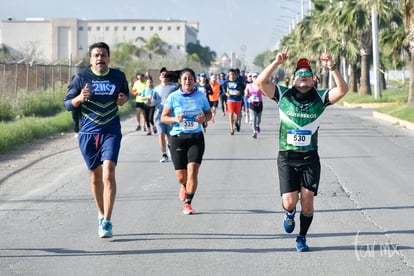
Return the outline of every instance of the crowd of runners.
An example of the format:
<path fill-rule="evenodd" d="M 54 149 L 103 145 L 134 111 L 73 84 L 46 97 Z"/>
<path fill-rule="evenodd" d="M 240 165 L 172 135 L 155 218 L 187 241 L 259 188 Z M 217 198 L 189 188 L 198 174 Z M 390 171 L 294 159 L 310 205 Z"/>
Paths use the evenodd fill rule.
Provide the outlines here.
<path fill-rule="evenodd" d="M 260 73 L 245 73 L 235 68 L 225 73 L 209 74 L 202 72 L 197 75 L 191 68 L 185 68 L 177 71 L 161 68 L 159 72 L 160 85 L 154 86 L 154 81 L 149 75 L 138 74 L 130 90 L 136 101 L 137 132 L 143 130 L 149 136 L 157 134 L 161 155 L 160 162 L 165 163 L 171 159 L 175 170 L 176 180 L 180 184 L 179 199 L 184 202 L 183 213 L 187 215 L 194 214 L 192 202 L 198 186 L 198 175 L 206 145 L 204 137 L 208 131 L 208 125 L 215 123 L 217 113 L 228 117 L 228 134 L 232 136 L 240 131 L 243 121 L 251 130 L 253 140 L 259 135 L 264 95 L 278 104 L 280 118 L 278 168 L 279 182 L 282 205 L 285 211 L 283 226 L 287 233 L 292 233 L 295 228 L 296 204 L 301 204 L 299 234 L 296 239 L 296 251 L 308 251 L 306 236 L 314 215 L 313 202 L 318 190 L 321 169 L 318 152 L 318 134 L 320 118 L 326 107 L 339 101 L 347 92 L 348 88 L 331 56 L 325 52 L 320 57 L 321 64 L 330 70 L 336 85 L 334 88 L 318 90 L 315 85 L 311 62 L 303 57 L 297 62 L 290 87 L 280 85 L 272 81 L 275 70 L 288 59 L 288 48 L 277 54 L 274 61 Z M 80 110 L 82 122 L 78 137 L 80 150 L 90 173 L 90 182 L 98 212 L 98 233 L 101 238 L 112 238 L 112 227 L 111 216 L 115 199 L 116 189 L 115 170 L 122 138 L 118 107 L 126 103 L 130 95 L 129 86 L 124 74 L 116 69 L 109 68 L 110 56 L 109 46 L 101 42 L 90 45 L 89 52 L 91 66 L 76 75 L 69 86 L 64 102 L 66 110 Z"/>

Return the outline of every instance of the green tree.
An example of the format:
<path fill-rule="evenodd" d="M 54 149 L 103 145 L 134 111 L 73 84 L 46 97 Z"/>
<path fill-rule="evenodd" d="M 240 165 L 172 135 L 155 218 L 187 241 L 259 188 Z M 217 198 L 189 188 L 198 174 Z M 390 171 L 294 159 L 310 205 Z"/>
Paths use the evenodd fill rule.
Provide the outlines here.
<path fill-rule="evenodd" d="M 138 58 L 140 51 L 136 46 L 130 43 L 117 43 L 111 51 L 111 66 L 121 68 L 126 74 L 128 76 L 132 78 L 137 72 L 142 72 L 147 69 L 146 65 L 143 61 Z"/>
<path fill-rule="evenodd" d="M 207 67 L 211 65 L 212 63 L 216 58 L 216 52 L 210 50 L 209 46 L 204 47 L 199 44 L 199 42 L 195 43 L 191 42 L 187 44 L 186 51 L 190 56 L 195 55 L 193 54 L 197 55 L 201 64 Z"/>
<path fill-rule="evenodd" d="M 253 63 L 255 65 L 260 68 L 265 68 L 268 63 L 269 58 L 274 58 L 274 54 L 272 51 L 268 50 L 264 52 L 259 54 L 254 58 Z"/>
<path fill-rule="evenodd" d="M 9 52 L 8 48 L 3 45 L 1 45 L 0 48 L 0 61 L 4 61 L 3 62 L 8 60 L 9 58 Z"/>
<path fill-rule="evenodd" d="M 140 37 L 136 38 L 136 42 L 140 42 L 142 43 L 142 47 L 141 48 L 148 53 L 149 63 L 149 69 L 151 66 L 153 54 L 159 55 L 163 57 L 167 55 L 168 51 L 163 48 L 168 44 L 160 38 L 158 34 L 154 34 L 148 41 L 142 37 Z"/>

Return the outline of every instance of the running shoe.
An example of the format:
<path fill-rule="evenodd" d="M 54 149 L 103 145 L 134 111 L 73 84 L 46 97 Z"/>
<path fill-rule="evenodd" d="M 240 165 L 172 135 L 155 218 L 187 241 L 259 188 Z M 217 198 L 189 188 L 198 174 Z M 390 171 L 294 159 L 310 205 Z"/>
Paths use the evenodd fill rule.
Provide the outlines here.
<path fill-rule="evenodd" d="M 240 130 L 240 124 L 236 122 L 235 124 L 237 132 L 241 131 Z"/>
<path fill-rule="evenodd" d="M 149 129 L 146 135 L 148 136 L 152 135 L 151 131 Z"/>
<path fill-rule="evenodd" d="M 260 133 L 260 127 L 256 127 L 256 132 L 259 133 Z"/>
<path fill-rule="evenodd" d="M 186 197 L 187 189 L 186 191 L 186 186 L 181 184 L 179 195 L 179 199 L 182 201 L 185 201 Z"/>
<path fill-rule="evenodd" d="M 138 125 L 136 129 L 136 131 L 142 130 L 141 129 L 141 125 Z"/>
<path fill-rule="evenodd" d="M 309 248 L 306 243 L 306 237 L 304 236 L 299 236 L 301 235 L 297 236 L 296 241 L 296 250 L 299 252 L 305 252 L 309 251 Z"/>
<path fill-rule="evenodd" d="M 163 154 L 161 159 L 160 162 L 162 163 L 170 161 L 169 160 L 169 159 L 167 154 Z"/>
<path fill-rule="evenodd" d="M 153 133 L 156 134 L 157 134 L 157 130 L 156 126 L 153 126 Z"/>
<path fill-rule="evenodd" d="M 104 219 L 104 217 L 102 215 L 98 215 L 98 224 L 100 227 L 102 223 Z"/>
<path fill-rule="evenodd" d="M 189 203 L 188 203 L 184 204 L 183 214 L 184 213 L 186 215 L 194 214 L 195 212 Z"/>
<path fill-rule="evenodd" d="M 252 137 L 256 139 L 257 137 L 257 132 L 254 132 L 252 135 Z"/>
<path fill-rule="evenodd" d="M 296 209 L 294 209 L 292 213 L 288 213 L 288 212 L 285 213 L 285 217 L 283 221 L 283 225 L 286 233 L 292 233 L 295 227 L 295 222 L 294 218 L 295 218 Z"/>
<path fill-rule="evenodd" d="M 104 220 L 103 220 L 99 228 L 99 237 L 102 238 L 111 238 L 112 236 L 112 223 L 110 221 Z"/>

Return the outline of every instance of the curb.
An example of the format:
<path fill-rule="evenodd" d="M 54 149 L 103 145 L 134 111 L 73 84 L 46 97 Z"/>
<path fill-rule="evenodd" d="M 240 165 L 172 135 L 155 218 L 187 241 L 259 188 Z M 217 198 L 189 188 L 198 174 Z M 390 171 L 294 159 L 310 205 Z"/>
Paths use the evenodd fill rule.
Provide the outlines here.
<path fill-rule="evenodd" d="M 412 130 L 414 130 L 414 123 L 396 118 L 376 111 L 373 111 L 373 117 L 390 123 L 394 125 L 398 126 Z"/>
<path fill-rule="evenodd" d="M 388 102 L 382 103 L 361 103 L 357 104 L 345 102 L 343 104 L 344 107 L 351 108 L 359 107 L 362 108 L 378 108 L 386 106 L 394 105 L 396 103 L 386 103 Z"/>
<path fill-rule="evenodd" d="M 375 111 L 373 111 L 373 117 L 380 120 L 390 123 L 393 125 L 412 130 L 414 130 L 414 123 L 405 120 L 399 119 L 395 117 Z M 393 105 L 395 103 L 374 103 L 354 104 L 346 102 L 345 102 L 344 101 L 343 106 L 347 108 L 377 108 L 385 106 Z"/>

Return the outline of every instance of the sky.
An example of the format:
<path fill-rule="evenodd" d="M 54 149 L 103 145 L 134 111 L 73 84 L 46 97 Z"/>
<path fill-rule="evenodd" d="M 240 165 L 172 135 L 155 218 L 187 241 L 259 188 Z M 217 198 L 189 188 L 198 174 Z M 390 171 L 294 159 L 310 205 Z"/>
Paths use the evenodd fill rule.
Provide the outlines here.
<path fill-rule="evenodd" d="M 175 19 L 186 20 L 190 22 L 199 22 L 199 29 L 198 38 L 202 46 L 207 46 L 220 57 L 225 53 L 229 55 L 234 51 L 239 58 L 245 59 L 246 63 L 251 63 L 255 56 L 269 49 L 274 49 L 280 38 L 287 34 L 291 25 L 301 19 L 303 2 L 305 15 L 309 8 L 309 0 L 207 0 L 203 1 L 195 0 L 103 0 L 99 1 L 93 0 L 73 0 L 69 1 L 49 0 L 2 0 L 0 4 L 0 20 L 7 20 L 10 16 L 16 20 L 22 20 L 33 17 L 39 17 L 47 19 L 66 17 L 73 17 L 81 19 Z"/>

